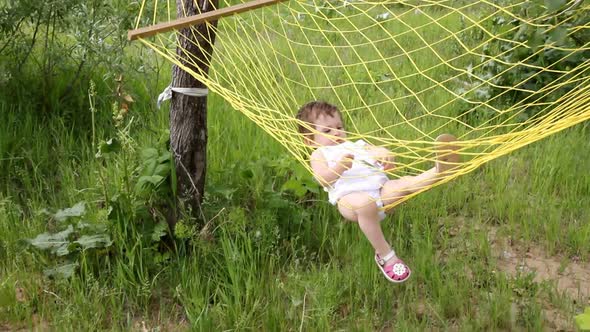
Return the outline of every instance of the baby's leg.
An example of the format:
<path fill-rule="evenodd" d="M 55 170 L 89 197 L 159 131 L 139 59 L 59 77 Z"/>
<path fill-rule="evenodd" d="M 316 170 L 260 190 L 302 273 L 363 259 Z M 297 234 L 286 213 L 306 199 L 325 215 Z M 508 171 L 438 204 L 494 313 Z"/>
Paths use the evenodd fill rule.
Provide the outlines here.
<path fill-rule="evenodd" d="M 385 207 L 401 199 L 425 188 L 432 184 L 436 178 L 437 173 L 435 167 L 429 170 L 416 176 L 405 176 L 398 179 L 386 181 L 381 190 L 381 199 Z"/>
<path fill-rule="evenodd" d="M 381 196 L 384 206 L 390 205 L 400 199 L 417 192 L 425 189 L 437 182 L 452 174 L 454 169 L 457 167 L 461 157 L 455 151 L 459 148 L 451 143 L 456 141 L 455 137 L 449 134 L 444 134 L 437 137 L 436 142 L 446 143 L 437 147 L 437 157 L 435 167 L 415 176 L 405 176 L 398 179 L 387 181 L 381 190 Z"/>
<path fill-rule="evenodd" d="M 390 244 L 386 241 L 381 229 L 379 211 L 374 199 L 366 193 L 362 192 L 357 192 L 341 197 L 338 203 L 338 208 L 343 217 L 350 221 L 356 221 L 362 231 L 378 254 L 382 257 L 388 254 L 391 250 Z"/>

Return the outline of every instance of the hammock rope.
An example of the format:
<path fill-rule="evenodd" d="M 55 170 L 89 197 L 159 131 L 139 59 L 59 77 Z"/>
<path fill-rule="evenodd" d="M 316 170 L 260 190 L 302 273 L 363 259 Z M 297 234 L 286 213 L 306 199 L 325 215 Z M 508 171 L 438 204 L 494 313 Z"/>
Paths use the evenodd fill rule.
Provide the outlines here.
<path fill-rule="evenodd" d="M 143 0 L 132 36 L 168 60 L 190 73 L 283 145 L 290 154 L 309 169 L 309 151 L 297 129 L 298 121 L 294 116 L 300 106 L 311 100 L 325 100 L 338 106 L 342 112 L 348 136 L 388 148 L 396 155 L 397 168 L 389 172 L 392 178 L 416 174 L 431 167 L 435 161 L 437 144 L 433 139 L 443 132 L 458 136 L 462 163 L 455 174 L 393 204 L 398 204 L 418 193 L 472 171 L 483 164 L 590 118 L 590 42 L 578 37 L 590 35 L 590 23 L 573 22 L 574 17 L 590 17 L 590 4 L 586 1 L 563 1 L 552 13 L 548 9 L 532 17 L 523 14 L 527 1 L 319 1 L 219 1 L 225 13 L 206 14 L 218 20 L 216 38 L 212 53 L 201 50 L 211 57 L 209 73 L 203 73 L 198 64 L 202 59 L 176 50 L 183 35 L 174 30 L 188 25 L 179 26 L 169 2 Z M 534 60 L 549 54 L 562 55 L 541 65 Z M 210 38 L 192 26 L 191 34 L 202 41 Z M 241 8 L 240 14 L 230 16 L 232 5 Z M 572 10 L 581 15 L 554 18 Z M 536 30 L 528 40 L 515 37 Z M 550 76 L 542 87 L 533 83 Z M 194 18 L 185 17 L 183 22 L 195 22 Z M 579 59 L 575 65 L 567 66 L 574 58 Z"/>

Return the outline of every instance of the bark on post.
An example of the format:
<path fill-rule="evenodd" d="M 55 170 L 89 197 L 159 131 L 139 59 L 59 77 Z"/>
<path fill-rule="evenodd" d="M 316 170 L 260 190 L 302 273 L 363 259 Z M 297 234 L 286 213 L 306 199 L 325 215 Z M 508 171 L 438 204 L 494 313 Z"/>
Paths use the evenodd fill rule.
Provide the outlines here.
<path fill-rule="evenodd" d="M 178 197 L 181 206 L 192 208 L 192 214 L 201 220 L 200 205 L 202 201 L 205 184 L 206 169 L 207 127 L 207 97 L 193 97 L 173 92 L 170 109 L 170 143 L 176 166 Z M 204 72 L 208 72 L 213 45 L 215 38 L 215 31 L 204 24 L 195 27 L 199 33 L 191 32 L 190 27 L 180 30 L 178 39 L 179 43 L 176 52 L 184 65 L 198 72 L 197 66 Z M 189 1 L 177 0 L 177 17 L 193 15 L 212 10 L 218 6 L 218 0 L 197 0 Z M 204 84 L 174 64 L 172 72 L 172 87 L 205 88 Z M 177 218 L 172 218 L 171 222 L 173 227 Z M 217 22 L 211 22 L 216 27 Z"/>

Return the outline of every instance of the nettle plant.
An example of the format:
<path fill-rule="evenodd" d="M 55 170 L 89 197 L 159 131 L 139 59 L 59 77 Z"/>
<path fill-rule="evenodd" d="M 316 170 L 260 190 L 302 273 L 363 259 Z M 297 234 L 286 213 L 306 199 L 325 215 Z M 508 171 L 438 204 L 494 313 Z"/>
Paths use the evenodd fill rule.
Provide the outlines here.
<path fill-rule="evenodd" d="M 112 116 L 116 134 L 97 142 L 94 121 L 96 90 L 91 82 L 89 92 L 90 110 L 92 114 L 92 144 L 95 151 L 95 171 L 98 176 L 96 186 L 99 190 L 99 196 L 55 212 L 43 210 L 43 214 L 48 216 L 47 227 L 50 231 L 27 240 L 30 245 L 44 253 L 43 257 L 49 266 L 44 273 L 50 277 L 71 277 L 79 267 L 92 269 L 99 268 L 101 259 L 143 260 L 142 266 L 155 267 L 170 258 L 169 253 L 159 251 L 162 239 L 169 231 L 164 211 L 173 205 L 174 176 L 171 155 L 168 149 L 168 131 L 164 132 L 156 144 L 139 149 L 131 136 L 130 131 L 134 124 L 133 117 L 128 114 L 134 99 L 122 88 L 122 79 L 119 79 L 115 99 L 112 105 Z"/>
<path fill-rule="evenodd" d="M 49 277 L 70 277 L 79 265 L 80 254 L 92 252 L 97 253 L 106 252 L 113 243 L 108 233 L 107 210 L 101 210 L 91 215 L 87 214 L 86 203 L 82 201 L 69 208 L 59 210 L 53 213 L 45 209 L 40 212 L 48 217 L 48 224 L 53 228 L 62 229 L 61 231 L 55 232 L 46 232 L 38 235 L 34 238 L 26 240 L 30 245 L 48 254 L 48 258 L 56 260 L 56 264 L 49 267 L 44 270 L 44 274 Z"/>
<path fill-rule="evenodd" d="M 466 68 L 471 78 L 463 83 L 460 93 L 470 90 L 470 97 L 479 100 L 486 100 L 502 95 L 497 101 L 503 103 L 512 103 L 528 99 L 532 102 L 552 102 L 576 87 L 576 83 L 565 83 L 576 73 L 576 69 L 590 58 L 590 51 L 586 46 L 590 41 L 590 31 L 586 28 L 590 22 L 588 11 L 581 9 L 585 1 L 547 0 L 525 1 L 517 10 L 516 16 L 523 19 L 516 19 L 507 15 L 499 15 L 487 22 L 487 29 L 500 38 L 496 38 L 484 44 L 482 50 L 484 55 L 481 59 L 481 65 L 471 64 Z M 553 91 L 539 100 L 535 93 L 557 80 L 563 83 Z M 540 110 L 532 108 L 525 115 L 529 117 L 534 115 Z M 485 38 L 483 31 L 479 31 L 481 38 Z M 498 59 L 490 61 L 489 56 Z M 514 66 L 517 62 L 523 65 Z"/>

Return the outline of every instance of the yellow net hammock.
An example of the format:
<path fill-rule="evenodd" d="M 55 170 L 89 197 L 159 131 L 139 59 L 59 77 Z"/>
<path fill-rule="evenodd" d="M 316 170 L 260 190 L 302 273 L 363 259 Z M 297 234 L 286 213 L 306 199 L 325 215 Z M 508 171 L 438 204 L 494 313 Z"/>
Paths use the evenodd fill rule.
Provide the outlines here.
<path fill-rule="evenodd" d="M 201 50 L 212 56 L 209 74 L 199 70 L 199 58 L 176 50 L 182 35 L 172 30 L 137 39 L 173 63 L 183 68 L 277 140 L 309 170 L 310 153 L 297 129 L 296 111 L 304 104 L 313 100 L 325 100 L 340 107 L 350 140 L 362 139 L 374 145 L 386 147 L 395 154 L 397 167 L 389 172 L 390 178 L 417 174 L 433 166 L 438 144 L 434 140 L 441 133 L 451 133 L 457 137 L 461 162 L 456 172 L 439 182 L 427 186 L 393 205 L 431 187 L 470 172 L 486 162 L 590 118 L 590 5 L 588 1 L 457 1 L 308 1 L 276 1 L 272 4 L 218 19 L 213 51 Z M 176 3 L 169 1 L 142 2 L 136 30 L 176 20 Z M 220 1 L 219 8 L 246 5 L 249 1 Z M 192 26 L 191 35 L 205 40 L 212 37 Z"/>

